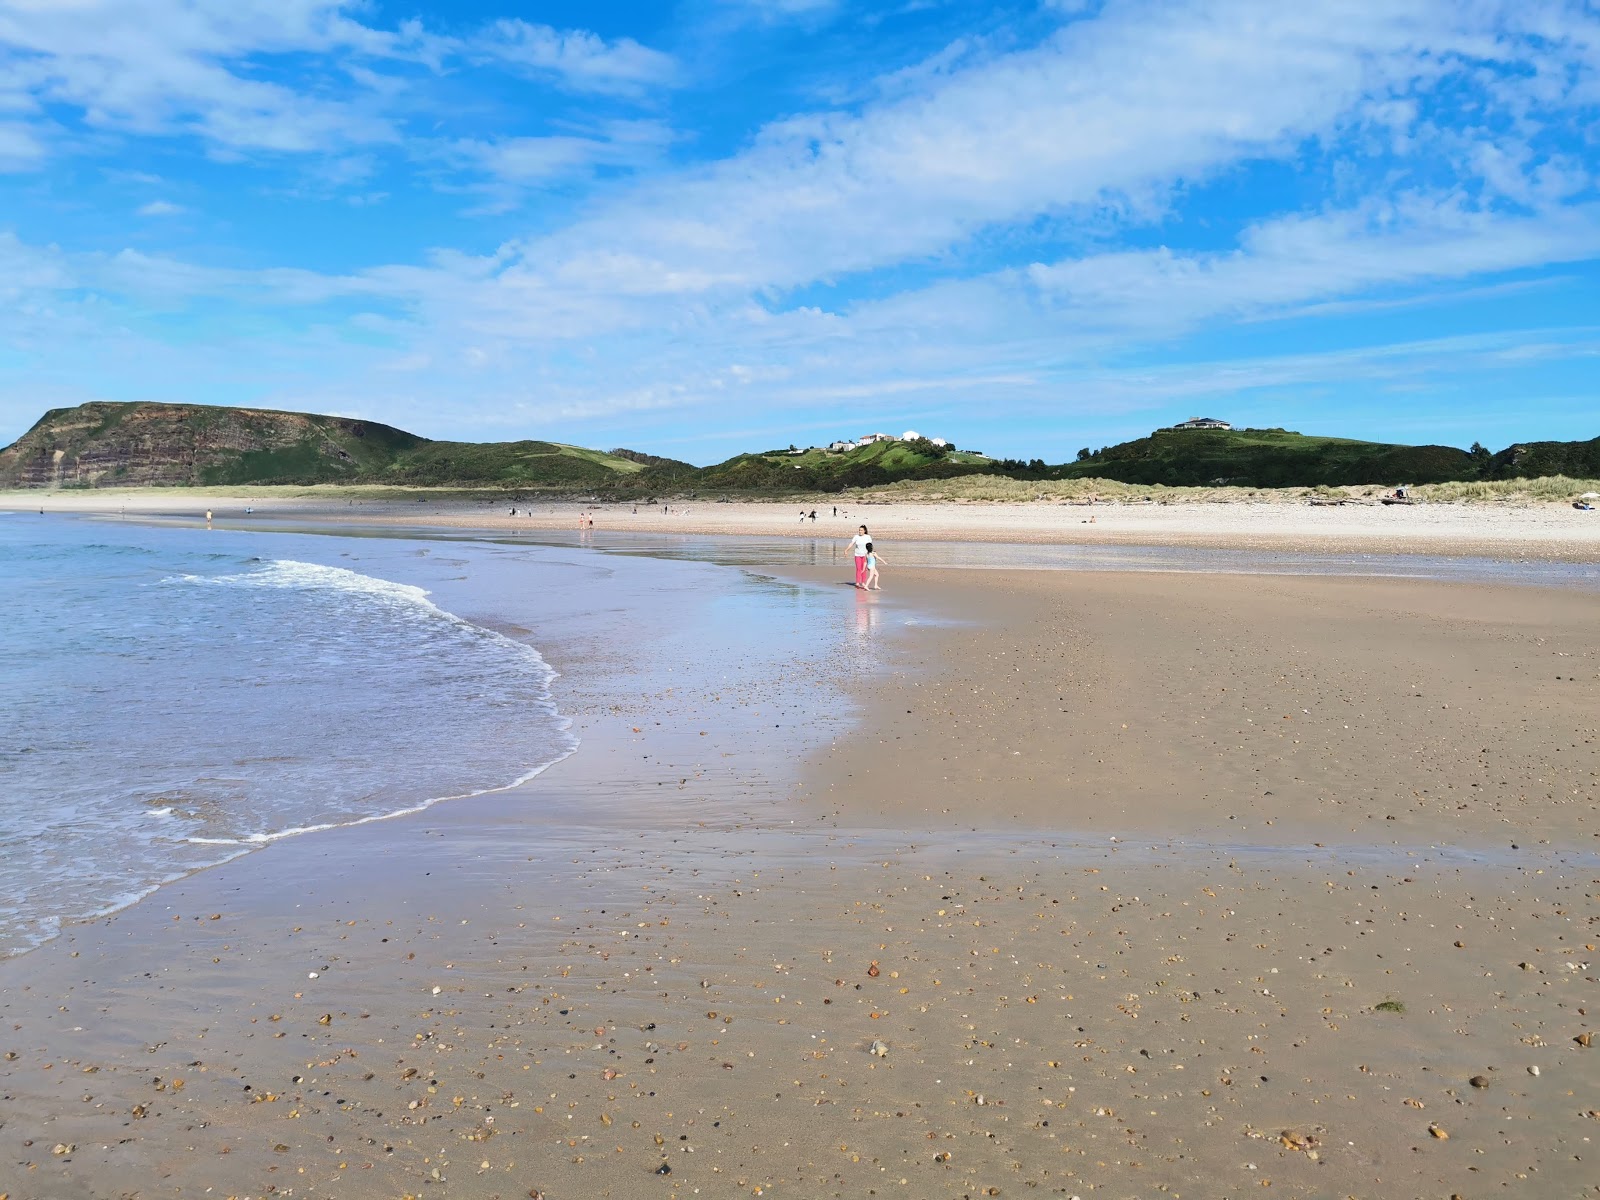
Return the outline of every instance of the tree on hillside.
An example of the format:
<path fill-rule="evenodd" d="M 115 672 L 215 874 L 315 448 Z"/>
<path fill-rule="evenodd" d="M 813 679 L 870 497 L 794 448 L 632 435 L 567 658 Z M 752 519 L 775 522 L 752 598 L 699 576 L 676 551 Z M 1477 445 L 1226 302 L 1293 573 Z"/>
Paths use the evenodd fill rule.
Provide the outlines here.
<path fill-rule="evenodd" d="M 1077 453 L 1076 460 L 1082 462 L 1090 459 L 1093 455 L 1089 447 L 1083 447 Z"/>

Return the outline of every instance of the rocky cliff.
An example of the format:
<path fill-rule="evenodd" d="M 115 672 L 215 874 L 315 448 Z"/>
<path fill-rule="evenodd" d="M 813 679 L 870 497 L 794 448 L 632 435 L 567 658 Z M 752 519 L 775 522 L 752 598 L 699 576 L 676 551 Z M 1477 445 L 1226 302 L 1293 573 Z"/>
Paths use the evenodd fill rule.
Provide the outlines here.
<path fill-rule="evenodd" d="M 243 408 L 151 403 L 90 403 L 75 408 L 52 410 L 12 446 L 0 451 L 0 488 L 109 487 L 345 483 L 599 490 L 631 482 L 646 488 L 640 463 L 596 451 L 544 441 L 470 443 L 430 440 L 380 423 L 319 415 Z M 673 467 L 693 472 L 688 465 L 659 460 Z"/>
<path fill-rule="evenodd" d="M 342 418 L 252 409 L 152 403 L 92 403 L 48 412 L 20 439 L 0 452 L 0 487 L 26 488 L 225 484 L 261 482 L 332 482 L 353 479 L 394 460 L 396 454 L 426 443 L 423 439 L 385 425 Z"/>

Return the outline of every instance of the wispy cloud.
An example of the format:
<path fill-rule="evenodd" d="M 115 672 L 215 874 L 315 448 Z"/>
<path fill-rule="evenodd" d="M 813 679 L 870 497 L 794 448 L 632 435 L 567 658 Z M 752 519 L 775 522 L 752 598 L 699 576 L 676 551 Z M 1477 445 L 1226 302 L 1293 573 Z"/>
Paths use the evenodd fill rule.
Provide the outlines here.
<path fill-rule="evenodd" d="M 531 73 L 577 91 L 631 95 L 674 82 L 680 71 L 673 57 L 626 38 L 610 42 L 583 30 L 562 30 L 517 19 L 496 20 L 467 42 L 472 53 Z"/>
<path fill-rule="evenodd" d="M 591 33 L 502 19 L 461 38 L 431 32 L 415 19 L 384 29 L 356 19 L 368 6 L 343 0 L 0 0 L 0 107 L 29 109 L 34 121 L 0 129 L 0 164 L 38 161 L 44 152 L 44 105 L 72 111 L 92 130 L 128 135 L 197 137 L 219 155 L 337 153 L 356 147 L 401 145 L 411 70 L 436 73 L 455 61 L 493 62 L 576 91 L 634 95 L 674 79 L 673 59 L 628 38 L 608 42 Z"/>
<path fill-rule="evenodd" d="M 155 200 L 139 206 L 136 211 L 137 215 L 147 217 L 160 217 L 178 215 L 187 211 L 183 206 L 164 200 Z"/>
<path fill-rule="evenodd" d="M 481 172 L 496 182 L 521 187 L 537 187 L 585 176 L 603 168 L 636 168 L 658 161 L 673 139 L 673 131 L 663 122 L 650 120 L 612 120 L 580 133 L 486 139 L 462 139 L 448 145 L 440 153 L 462 168 Z"/>

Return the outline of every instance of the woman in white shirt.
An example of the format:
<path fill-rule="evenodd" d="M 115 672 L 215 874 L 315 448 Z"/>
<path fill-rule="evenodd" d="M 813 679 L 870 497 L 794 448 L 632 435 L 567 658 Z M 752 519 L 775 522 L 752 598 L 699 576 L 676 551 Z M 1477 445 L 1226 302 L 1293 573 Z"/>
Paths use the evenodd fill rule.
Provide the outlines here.
<path fill-rule="evenodd" d="M 862 589 L 865 585 L 866 575 L 866 560 L 871 542 L 867 528 L 864 524 L 859 527 L 859 532 L 849 543 L 854 558 L 855 572 L 855 586 Z"/>

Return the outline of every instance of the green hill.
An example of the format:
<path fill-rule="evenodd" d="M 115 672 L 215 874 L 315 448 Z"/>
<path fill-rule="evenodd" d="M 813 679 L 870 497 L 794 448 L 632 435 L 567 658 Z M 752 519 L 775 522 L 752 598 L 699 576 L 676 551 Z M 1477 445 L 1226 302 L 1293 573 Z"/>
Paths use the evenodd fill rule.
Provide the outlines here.
<path fill-rule="evenodd" d="M 633 459 L 551 442 L 466 443 L 429 440 L 380 423 L 319 415 L 243 408 L 149 403 L 94 403 L 50 411 L 13 445 L 0 451 L 0 488 L 349 483 L 412 485 L 491 485 L 592 490 L 653 470 Z"/>
<path fill-rule="evenodd" d="M 1410 446 L 1311 436 L 1275 429 L 1269 430 L 1159 430 L 1147 437 L 1104 448 L 1085 459 L 1049 471 L 1056 478 L 1104 478 L 1142 485 L 1197 486 L 1220 484 L 1255 487 L 1427 483 L 1481 478 L 1483 458 L 1448 446 Z"/>
<path fill-rule="evenodd" d="M 591 492 L 618 498 L 699 491 L 751 494 L 828 493 L 900 482 L 989 474 L 1027 480 L 1103 478 L 1137 485 L 1281 487 L 1416 484 L 1555 476 L 1600 478 L 1600 440 L 1517 443 L 1494 455 L 1481 447 L 1409 446 L 1305 435 L 1284 430 L 1161 430 L 1054 467 L 1041 460 L 997 460 L 919 439 L 882 441 L 844 451 L 779 449 L 741 455 L 706 468 L 633 450 L 598 451 L 547 441 L 476 443 L 430 440 L 378 422 L 272 410 L 151 403 L 92 403 L 48 412 L 15 444 L 0 451 L 0 488 L 208 485 L 233 486 L 328 483 L 485 487 Z"/>
<path fill-rule="evenodd" d="M 804 451 L 776 450 L 741 455 L 698 471 L 695 485 L 706 490 L 784 492 L 831 492 L 853 487 L 869 487 L 906 479 L 932 479 L 984 472 L 992 467 L 991 461 L 983 455 L 936 446 L 925 438 L 909 442 L 898 440 L 876 442 L 839 453 L 815 447 Z"/>
<path fill-rule="evenodd" d="M 1483 471 L 1483 479 L 1535 478 L 1562 475 L 1578 479 L 1600 479 L 1600 437 L 1589 441 L 1555 442 L 1548 441 L 1514 444 L 1491 457 Z"/>

